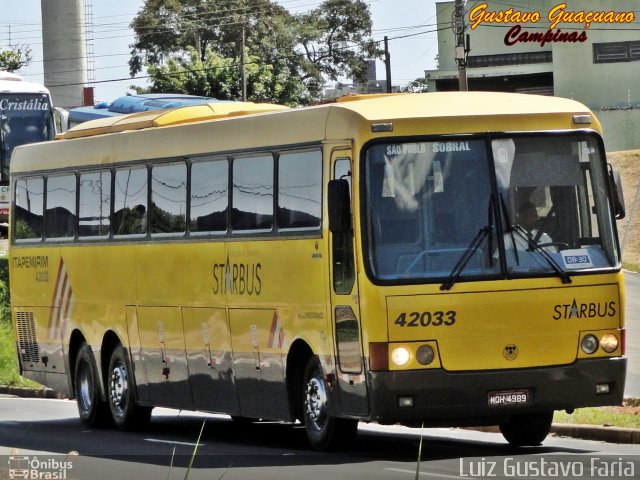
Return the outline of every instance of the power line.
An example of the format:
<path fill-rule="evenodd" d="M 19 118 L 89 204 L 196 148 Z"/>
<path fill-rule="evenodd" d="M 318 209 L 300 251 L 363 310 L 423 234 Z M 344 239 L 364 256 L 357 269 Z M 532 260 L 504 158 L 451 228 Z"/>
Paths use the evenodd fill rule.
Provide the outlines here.
<path fill-rule="evenodd" d="M 144 80 L 154 77 L 151 75 L 140 75 L 131 77 L 118 78 L 107 80 L 102 80 L 84 83 L 70 83 L 51 85 L 49 87 L 54 87 L 73 86 L 99 84 L 114 82 L 138 80 Z M 182 75 L 194 72 L 204 72 L 222 69 L 236 68 L 240 68 L 242 64 L 237 61 L 229 65 L 194 69 L 185 69 L 173 72 L 163 72 L 163 75 L 172 76 Z M 431 33 L 449 28 L 448 26 L 433 30 L 426 30 L 421 32 L 388 38 L 388 40 L 395 40 L 423 35 L 427 33 Z M 349 46 L 334 48 L 333 50 L 339 49 L 341 50 L 357 48 L 359 45 L 351 45 Z M 283 57 L 285 58 L 304 57 L 303 52 L 293 55 Z M 244 65 L 259 65 L 259 62 L 244 62 Z M 384 42 L 384 40 L 378 40 L 373 43 L 379 44 Z M 317 53 L 322 53 L 325 51 L 320 51 Z"/>
<path fill-rule="evenodd" d="M 211 17 L 211 12 L 203 12 L 187 15 L 187 19 L 198 21 L 197 26 L 220 27 L 238 25 L 247 17 L 263 11 L 260 6 L 250 8 L 238 6 L 225 10 L 225 15 L 216 17 L 217 22 L 207 22 Z M 408 25 L 385 29 L 390 32 L 412 32 L 405 35 L 398 35 L 390 38 L 390 40 L 396 40 L 416 37 L 437 31 L 442 29 L 413 31 L 430 25 Z M 309 8 L 319 6 L 321 2 L 311 2 L 303 0 L 279 1 L 278 5 L 284 8 Z M 121 31 L 131 31 L 128 27 L 124 29 L 124 22 L 103 22 L 96 25 L 106 28 L 99 33 L 115 33 Z M 136 77 L 117 78 L 91 82 L 93 84 L 127 81 L 150 78 L 149 74 Z M 135 18 L 136 14 L 124 14 L 98 17 L 102 19 L 115 19 L 123 17 Z M 107 37 L 96 37 L 95 40 L 100 40 L 118 38 L 131 38 L 130 34 L 125 35 L 111 35 Z M 130 55 L 130 52 L 120 54 L 108 54 L 95 56 L 95 58 L 103 58 Z M 117 65 L 108 67 L 101 67 L 100 70 L 129 67 L 126 65 Z M 13 22 L 13 24 L 27 27 L 31 25 L 38 25 L 38 23 L 23 23 Z M 68 58 L 52 59 L 52 61 L 62 61 L 74 59 L 70 57 Z M 235 21 L 238 15 L 231 15 L 234 11 L 244 18 Z M 343 49 L 357 48 L 357 44 L 352 46 L 346 45 Z M 364 2 L 369 6 L 379 0 Z M 28 33 L 35 30 L 24 29 L 21 33 Z M 44 60 L 36 60 L 35 63 L 40 63 Z M 375 43 L 380 44 L 383 40 L 379 40 Z M 298 52 L 295 56 L 303 55 Z M 39 74 L 26 74 L 34 76 Z M 21 37 L 24 39 L 32 37 Z M 142 35 L 147 34 L 143 31 Z M 42 44 L 39 42 L 34 45 Z M 0 21 L 0 30 L 2 24 Z"/>

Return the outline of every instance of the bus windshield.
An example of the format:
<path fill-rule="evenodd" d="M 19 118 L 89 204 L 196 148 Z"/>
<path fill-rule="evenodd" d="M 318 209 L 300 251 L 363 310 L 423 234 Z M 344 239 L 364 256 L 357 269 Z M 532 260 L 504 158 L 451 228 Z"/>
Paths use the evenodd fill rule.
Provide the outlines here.
<path fill-rule="evenodd" d="M 45 94 L 2 94 L 0 98 L 0 152 L 2 163 L 2 179 L 8 179 L 12 153 L 14 148 L 21 145 L 49 140 L 55 138 L 55 128 L 51 114 L 52 110 L 49 96 Z"/>
<path fill-rule="evenodd" d="M 364 169 L 366 197 L 367 244 L 369 273 L 378 281 L 395 283 L 442 282 L 450 278 L 469 279 L 547 275 L 560 275 L 566 282 L 574 272 L 617 267 L 619 260 L 614 238 L 614 225 L 609 201 L 606 169 L 597 137 L 587 133 L 569 134 L 532 134 L 495 138 L 464 137 L 422 141 L 374 144 L 366 151 Z"/>

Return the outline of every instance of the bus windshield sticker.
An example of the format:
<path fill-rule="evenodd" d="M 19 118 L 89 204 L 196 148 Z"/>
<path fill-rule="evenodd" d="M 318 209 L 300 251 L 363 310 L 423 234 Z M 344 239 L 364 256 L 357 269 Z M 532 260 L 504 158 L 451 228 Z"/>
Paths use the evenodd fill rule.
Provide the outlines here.
<path fill-rule="evenodd" d="M 433 164 L 434 193 L 444 193 L 444 183 L 441 165 L 441 161 L 434 161 Z"/>
<path fill-rule="evenodd" d="M 593 268 L 593 263 L 587 249 L 569 249 L 561 252 L 562 258 L 564 265 L 565 269 L 569 270 L 574 269 Z"/>

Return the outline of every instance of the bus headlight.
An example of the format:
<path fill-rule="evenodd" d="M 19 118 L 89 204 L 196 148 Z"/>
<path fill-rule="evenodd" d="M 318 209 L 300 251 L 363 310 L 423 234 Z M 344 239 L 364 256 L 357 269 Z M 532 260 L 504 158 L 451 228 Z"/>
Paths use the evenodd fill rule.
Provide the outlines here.
<path fill-rule="evenodd" d="M 403 347 L 397 347 L 393 349 L 391 355 L 391 359 L 394 364 L 398 366 L 404 366 L 409 362 L 410 358 L 410 354 L 407 348 Z"/>
<path fill-rule="evenodd" d="M 416 359 L 420 364 L 425 366 L 431 364 L 435 357 L 434 349 L 431 346 L 427 345 L 421 345 L 416 352 Z"/>
<path fill-rule="evenodd" d="M 619 343 L 617 337 L 612 334 L 604 334 L 600 341 L 600 346 L 606 353 L 610 353 L 614 352 L 617 348 Z"/>
<path fill-rule="evenodd" d="M 584 336 L 581 342 L 581 347 L 584 352 L 589 355 L 595 353 L 597 350 L 599 345 L 598 338 L 591 334 L 589 334 Z"/>

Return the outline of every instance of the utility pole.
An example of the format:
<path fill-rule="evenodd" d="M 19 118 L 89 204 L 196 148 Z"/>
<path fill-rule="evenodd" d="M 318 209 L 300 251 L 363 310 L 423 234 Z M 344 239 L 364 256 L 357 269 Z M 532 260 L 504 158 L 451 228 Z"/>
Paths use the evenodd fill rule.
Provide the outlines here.
<path fill-rule="evenodd" d="M 458 67 L 459 91 L 468 91 L 466 64 L 466 60 L 469 49 L 466 40 L 468 40 L 468 35 L 465 39 L 465 29 L 464 6 L 466 0 L 455 0 L 454 11 L 452 19 L 452 29 L 456 38 L 455 51 L 455 57 Z"/>
<path fill-rule="evenodd" d="M 385 58 L 384 63 L 385 61 L 386 77 L 386 93 L 392 93 L 391 67 L 390 56 L 388 45 L 388 37 L 384 35 L 384 44 Z"/>

